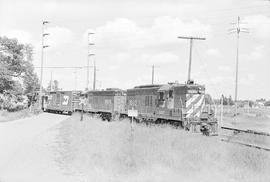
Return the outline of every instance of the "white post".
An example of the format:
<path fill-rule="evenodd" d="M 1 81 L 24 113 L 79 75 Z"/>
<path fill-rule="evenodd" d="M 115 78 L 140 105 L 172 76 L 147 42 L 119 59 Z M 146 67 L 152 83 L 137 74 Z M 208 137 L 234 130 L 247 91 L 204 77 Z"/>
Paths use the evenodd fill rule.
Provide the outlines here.
<path fill-rule="evenodd" d="M 248 99 L 248 116 L 250 112 L 250 104 L 249 106 L 250 103 Z"/>
<path fill-rule="evenodd" d="M 131 125 L 131 129 L 133 132 L 133 117 L 132 115 Z"/>
<path fill-rule="evenodd" d="M 131 120 L 132 118 L 131 123 L 131 131 L 133 131 L 133 119 L 134 115 L 133 117 L 132 115 Z M 134 110 L 134 107 L 132 107 L 132 110 Z"/>
<path fill-rule="evenodd" d="M 223 95 L 221 98 L 221 110 L 220 113 L 221 111 L 220 116 L 220 122 L 223 122 Z"/>
<path fill-rule="evenodd" d="M 217 105 L 215 103 L 215 112 L 214 115 L 216 119 L 217 116 Z"/>

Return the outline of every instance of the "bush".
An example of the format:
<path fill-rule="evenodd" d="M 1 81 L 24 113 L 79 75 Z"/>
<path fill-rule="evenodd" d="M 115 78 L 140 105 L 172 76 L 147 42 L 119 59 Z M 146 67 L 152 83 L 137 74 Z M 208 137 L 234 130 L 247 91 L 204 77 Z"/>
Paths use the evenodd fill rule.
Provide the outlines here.
<path fill-rule="evenodd" d="M 21 110 L 27 108 L 27 101 L 24 96 L 16 96 L 12 94 L 0 94 L 0 109 L 2 109 L 6 110 L 10 112 L 13 112 Z"/>

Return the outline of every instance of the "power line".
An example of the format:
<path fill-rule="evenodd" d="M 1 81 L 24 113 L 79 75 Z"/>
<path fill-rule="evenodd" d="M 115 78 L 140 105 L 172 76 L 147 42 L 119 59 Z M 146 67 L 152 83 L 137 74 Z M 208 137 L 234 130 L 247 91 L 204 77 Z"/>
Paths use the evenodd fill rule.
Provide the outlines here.
<path fill-rule="evenodd" d="M 87 67 L 92 68 L 94 67 L 92 66 L 75 66 L 71 67 L 73 66 L 69 67 L 62 66 L 58 66 L 52 67 L 54 66 L 47 66 L 49 67 L 44 67 L 42 68 L 48 69 L 78 69 L 89 68 Z M 36 68 L 40 68 L 42 67 L 33 67 Z"/>

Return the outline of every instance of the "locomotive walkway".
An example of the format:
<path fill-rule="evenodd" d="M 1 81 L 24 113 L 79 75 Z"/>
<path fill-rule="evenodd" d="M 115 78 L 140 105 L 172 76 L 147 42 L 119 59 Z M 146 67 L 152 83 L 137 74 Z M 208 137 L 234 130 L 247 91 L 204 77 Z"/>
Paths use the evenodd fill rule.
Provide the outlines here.
<path fill-rule="evenodd" d="M 7 172 L 11 166 L 17 166 L 24 162 L 24 158 L 28 157 L 29 158 L 33 157 L 29 151 L 31 151 L 32 144 L 35 138 L 47 132 L 51 128 L 55 126 L 69 117 L 70 116 L 45 113 L 39 114 L 41 115 L 31 117 L 9 122 L 0 123 L 0 181 L 4 180 L 3 177 L 6 176 Z M 25 157 L 19 157 L 23 151 L 27 151 Z M 12 171 L 12 170 L 8 172 L 12 175 Z M 14 173 L 12 178 L 15 177 Z M 21 158 L 18 160 L 16 159 Z"/>

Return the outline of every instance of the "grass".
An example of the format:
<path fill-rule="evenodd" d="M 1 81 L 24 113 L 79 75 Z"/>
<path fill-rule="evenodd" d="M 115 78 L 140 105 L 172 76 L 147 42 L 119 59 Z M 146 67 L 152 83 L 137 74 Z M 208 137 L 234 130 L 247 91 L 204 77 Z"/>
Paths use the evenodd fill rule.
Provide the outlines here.
<path fill-rule="evenodd" d="M 58 138 L 56 156 L 59 164 L 67 174 L 80 176 L 88 181 L 201 181 L 199 182 L 224 181 L 270 181 L 270 176 L 269 172 L 270 166 L 270 153 L 246 147 L 221 142 L 215 137 L 207 137 L 197 134 L 192 134 L 182 130 L 172 128 L 171 126 L 152 126 L 148 127 L 142 124 L 135 125 L 135 129 L 133 134 L 131 134 L 130 125 L 127 120 L 116 122 L 103 122 L 96 118 L 92 118 L 88 115 L 81 123 L 79 120 L 79 115 L 75 114 L 60 126 Z"/>
<path fill-rule="evenodd" d="M 13 112 L 9 112 L 5 110 L 0 110 L 0 122 L 4 122 L 11 121 L 27 117 L 31 116 L 31 114 L 28 109 L 24 109 L 24 110 Z"/>

